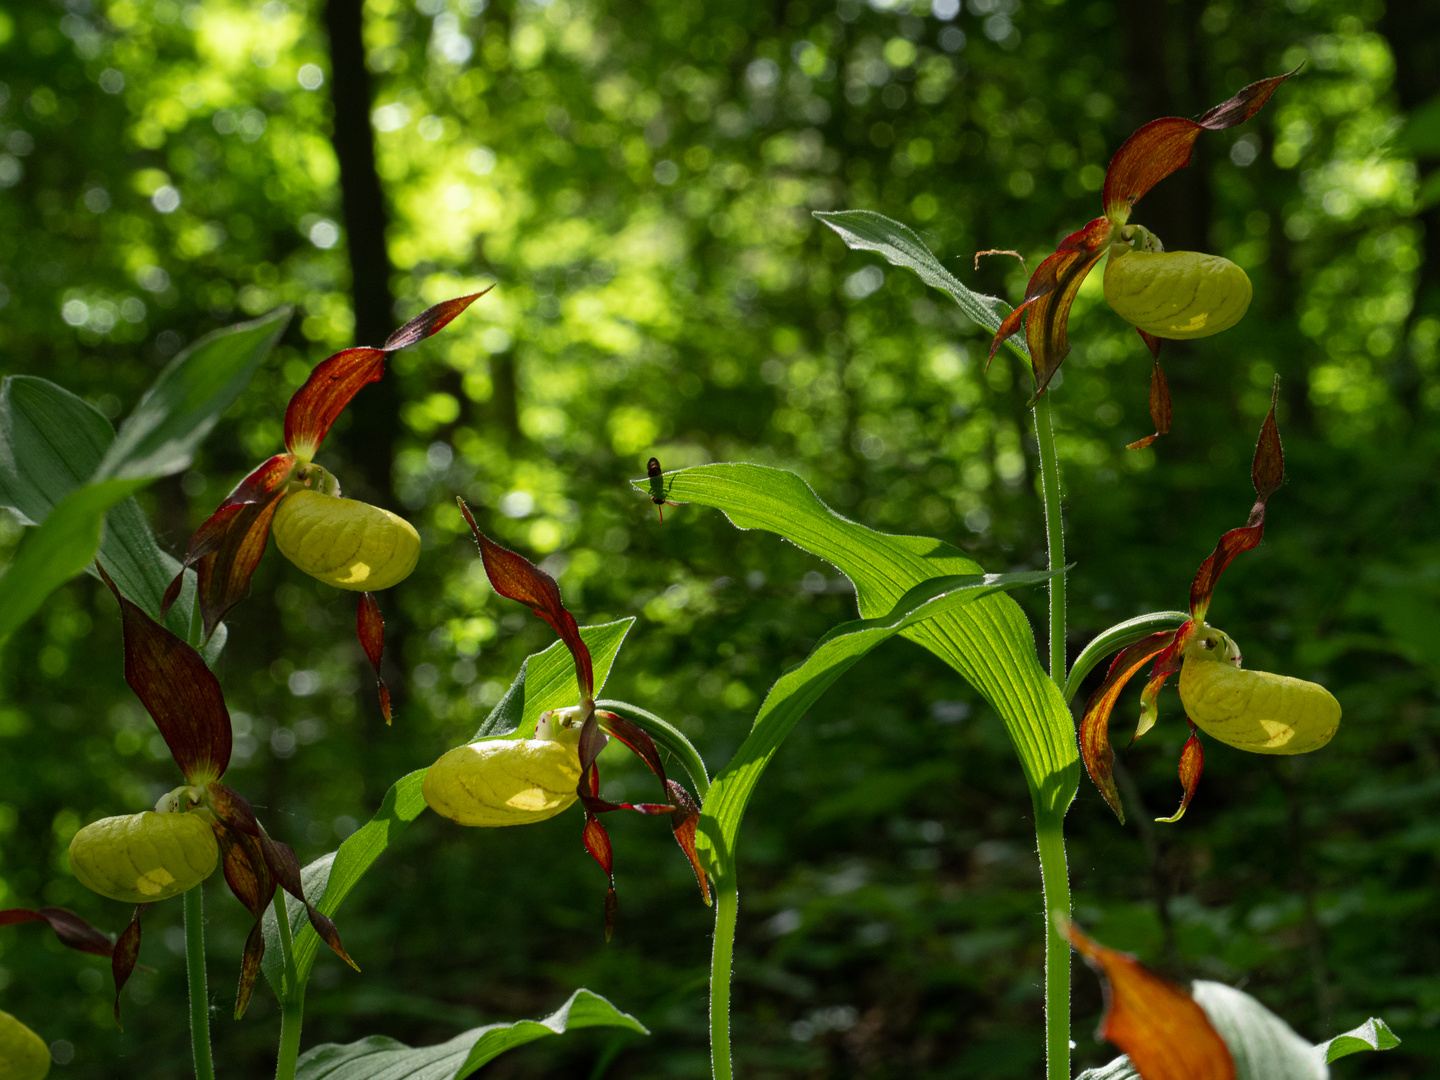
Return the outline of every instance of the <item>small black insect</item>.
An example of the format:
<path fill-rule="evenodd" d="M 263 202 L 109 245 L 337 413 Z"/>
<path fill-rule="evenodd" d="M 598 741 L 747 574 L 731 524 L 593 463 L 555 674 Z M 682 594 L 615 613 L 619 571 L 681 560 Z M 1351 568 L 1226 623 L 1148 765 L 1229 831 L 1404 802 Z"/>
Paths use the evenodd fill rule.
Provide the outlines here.
<path fill-rule="evenodd" d="M 647 464 L 647 472 L 650 483 L 650 498 L 657 507 L 661 522 L 663 523 L 663 505 L 678 506 L 679 504 L 667 500 L 661 465 L 656 457 L 651 457 Z"/>

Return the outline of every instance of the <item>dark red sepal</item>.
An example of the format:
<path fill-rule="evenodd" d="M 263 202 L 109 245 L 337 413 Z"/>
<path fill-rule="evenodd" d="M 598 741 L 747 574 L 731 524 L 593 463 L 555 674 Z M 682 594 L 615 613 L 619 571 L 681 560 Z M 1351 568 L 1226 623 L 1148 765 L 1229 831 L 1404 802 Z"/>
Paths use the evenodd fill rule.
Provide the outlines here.
<path fill-rule="evenodd" d="M 305 462 L 312 458 L 335 420 L 361 388 L 382 376 L 386 354 L 423 340 L 443 328 L 477 299 L 490 290 L 493 285 L 481 292 L 445 301 L 430 308 L 390 335 L 382 348 L 360 347 L 348 349 L 329 357 L 314 368 L 306 382 L 292 397 L 287 407 L 284 425 L 285 446 Z"/>
<path fill-rule="evenodd" d="M 678 844 L 692 866 L 704 901 L 708 906 L 711 902 L 708 879 L 700 863 L 696 847 L 696 838 L 700 809 L 686 789 L 676 781 L 671 780 L 667 782 L 671 801 L 676 806 L 670 817 L 672 831 Z"/>
<path fill-rule="evenodd" d="M 610 711 L 597 711 L 594 715 L 604 731 L 618 739 L 642 760 L 658 779 L 667 798 L 669 794 L 667 777 L 658 751 L 648 733 L 633 723 Z"/>
<path fill-rule="evenodd" d="M 1123 824 L 1125 819 L 1120 798 L 1113 779 L 1114 754 L 1108 732 L 1109 720 L 1118 697 L 1128 682 L 1150 658 L 1170 644 L 1174 638 L 1173 631 L 1158 631 L 1124 649 L 1113 660 L 1102 683 L 1089 697 L 1079 731 L 1079 741 L 1082 757 L 1092 781 Z"/>
<path fill-rule="evenodd" d="M 0 927 L 35 921 L 46 922 L 61 943 L 72 949 L 106 958 L 112 957 L 115 947 L 109 936 L 96 928 L 75 913 L 63 908 L 49 907 L 40 909 L 16 909 L 0 910 Z"/>
<path fill-rule="evenodd" d="M 219 550 L 202 558 L 197 565 L 198 598 L 201 607 L 204 633 L 207 640 L 230 609 L 249 595 L 251 579 L 267 545 L 272 520 L 284 491 L 274 493 L 266 503 L 245 505 L 236 516 Z"/>
<path fill-rule="evenodd" d="M 1088 938 L 1071 922 L 1061 929 L 1076 950 L 1104 977 L 1106 1010 L 1098 1033 L 1129 1055 L 1136 1071 L 1147 1080 L 1235 1080 L 1236 1071 L 1229 1049 L 1204 1012 L 1186 990 L 1144 967 L 1130 956 L 1108 948 Z"/>
<path fill-rule="evenodd" d="M 259 837 L 239 830 L 226 822 L 217 819 L 214 828 L 220 848 L 225 879 L 232 892 L 251 913 L 255 921 L 246 943 L 237 991 L 235 1019 L 242 1018 L 248 1006 L 264 952 L 262 921 L 266 909 L 274 895 L 276 883 L 262 852 Z"/>
<path fill-rule="evenodd" d="M 1279 84 L 1297 72 L 1299 68 L 1288 73 L 1249 84 L 1230 99 L 1206 112 L 1198 121 L 1175 117 L 1156 119 L 1136 130 L 1117 151 L 1108 168 L 1102 194 L 1105 215 L 1120 225 L 1126 222 L 1135 203 L 1158 182 L 1189 163 L 1195 141 L 1203 130 L 1224 130 L 1248 120 L 1264 106 Z"/>
<path fill-rule="evenodd" d="M 1004 341 L 1020 329 L 1023 317 L 1036 383 L 1036 398 L 1043 392 L 1069 351 L 1068 318 L 1073 302 L 1084 279 L 1104 254 L 1110 239 L 1112 224 L 1102 216 L 1064 239 L 1054 253 L 1042 262 L 1028 282 L 1024 301 L 1005 318 L 992 340 L 989 355 L 991 359 Z"/>
<path fill-rule="evenodd" d="M 123 596 L 105 571 L 97 566 L 98 572 L 120 604 L 124 636 L 125 679 L 154 720 L 181 771 L 191 784 L 205 783 L 224 774 L 232 751 L 232 726 L 219 683 L 198 652 Z"/>
<path fill-rule="evenodd" d="M 360 595 L 357 612 L 357 636 L 376 674 L 379 700 L 383 717 L 389 726 L 392 721 L 390 695 L 386 684 L 381 676 L 381 665 L 384 647 L 384 621 L 375 596 L 368 591 Z"/>
<path fill-rule="evenodd" d="M 1149 446 L 1159 437 L 1169 433 L 1172 416 L 1172 406 L 1166 378 L 1157 359 L 1153 366 L 1149 403 L 1150 415 L 1156 427 L 1155 433 L 1127 445 L 1126 449 L 1142 449 Z M 1150 337 L 1141 331 L 1142 337 Z M 1158 355 L 1158 347 L 1154 350 Z"/>
<path fill-rule="evenodd" d="M 216 782 L 207 785 L 207 790 L 209 805 L 216 818 L 225 825 L 257 839 L 264 834 L 250 803 L 234 789 L 222 783 Z"/>
<path fill-rule="evenodd" d="M 586 850 L 608 876 L 608 884 L 604 909 L 606 941 L 611 940 L 616 920 L 617 904 L 613 871 L 613 854 L 608 834 L 599 819 L 587 810 L 582 839 Z"/>
<path fill-rule="evenodd" d="M 479 545 L 486 573 L 495 591 L 501 595 L 523 603 L 553 628 L 572 653 L 576 666 L 578 683 L 583 701 L 592 699 L 594 682 L 591 655 L 581 636 L 576 621 L 564 607 L 558 584 L 555 579 L 525 558 L 497 544 L 480 531 L 465 501 L 457 497 L 457 502 Z"/>
<path fill-rule="evenodd" d="M 141 939 L 141 916 L 152 905 L 147 903 L 136 906 L 130 923 L 120 936 L 115 944 L 111 958 L 113 980 L 115 985 L 114 1014 L 117 1025 L 123 1032 L 123 1025 L 120 1016 L 120 994 L 136 966 Z"/>
<path fill-rule="evenodd" d="M 1257 547 L 1263 537 L 1266 503 L 1282 484 L 1284 471 L 1283 452 L 1275 418 L 1279 385 L 1277 376 L 1272 393 L 1272 404 L 1263 424 L 1252 463 L 1252 482 L 1258 496 L 1246 525 L 1225 533 L 1212 554 L 1202 563 L 1192 583 L 1190 605 L 1191 618 L 1198 623 L 1204 623 L 1214 589 L 1222 573 L 1237 554 Z"/>
<path fill-rule="evenodd" d="M 252 997 L 254 986 L 262 967 L 265 945 L 263 922 L 258 917 L 247 937 L 243 954 L 235 1007 L 233 1015 L 236 1020 L 243 1018 Z"/>
<path fill-rule="evenodd" d="M 1176 812 L 1171 817 L 1155 819 L 1160 823 L 1173 823 L 1179 821 L 1185 813 L 1193 798 L 1203 771 L 1204 759 L 1203 748 L 1192 720 L 1190 724 L 1191 733 L 1182 751 L 1178 771 L 1183 790 L 1182 800 Z"/>
<path fill-rule="evenodd" d="M 306 910 L 309 922 L 323 941 L 355 971 L 361 970 L 345 950 L 333 921 L 314 907 L 304 895 L 298 860 L 291 846 L 266 836 L 261 836 L 261 849 L 272 874 L 283 889 L 302 903 Z"/>
<path fill-rule="evenodd" d="M 290 480 L 296 463 L 293 454 L 279 454 L 268 459 L 243 479 L 192 536 L 179 572 L 167 588 L 162 601 L 162 618 L 179 595 L 186 569 L 200 563 L 200 602 L 207 638 L 229 609 L 248 594 L 250 577 L 264 550 L 270 518 L 257 509 L 273 505 L 276 497 Z M 263 517 L 264 531 L 256 541 L 249 535 Z"/>

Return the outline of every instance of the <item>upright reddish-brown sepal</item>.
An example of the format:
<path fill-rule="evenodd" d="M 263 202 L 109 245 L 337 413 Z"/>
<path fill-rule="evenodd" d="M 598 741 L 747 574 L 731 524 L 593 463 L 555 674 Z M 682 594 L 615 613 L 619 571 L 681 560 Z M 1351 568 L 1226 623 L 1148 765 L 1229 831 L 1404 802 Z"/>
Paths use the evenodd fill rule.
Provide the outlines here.
<path fill-rule="evenodd" d="M 1107 1009 L 1097 1034 L 1122 1048 L 1144 1080 L 1236 1080 L 1236 1071 L 1229 1049 L 1202 1009 L 1186 990 L 1144 967 L 1132 957 L 1092 941 L 1072 923 L 1063 928 L 1074 948 L 1103 976 Z"/>
<path fill-rule="evenodd" d="M 126 681 L 153 718 L 180 769 L 190 783 L 198 784 L 219 778 L 227 768 L 233 746 L 231 722 L 219 684 L 199 653 L 123 596 L 103 568 L 98 571 L 120 604 L 123 628 Z"/>
<path fill-rule="evenodd" d="M 1204 622 L 1213 591 L 1222 573 L 1237 554 L 1257 547 L 1263 537 L 1266 503 L 1282 484 L 1284 471 L 1282 448 L 1275 417 L 1279 383 L 1277 375 L 1272 392 L 1272 405 L 1262 426 L 1252 464 L 1252 482 L 1258 495 L 1246 525 L 1225 533 L 1212 554 L 1202 563 L 1192 583 L 1190 605 L 1192 619 L 1199 624 Z"/>
<path fill-rule="evenodd" d="M 1066 238 L 1055 252 L 1040 264 L 1028 283 L 1024 301 L 1005 318 L 992 341 L 990 353 L 992 359 L 1002 342 L 1019 330 L 1023 316 L 1036 383 L 1036 396 L 1043 392 L 1069 350 L 1067 327 L 1070 310 L 1083 280 L 1104 254 L 1111 235 L 1111 221 L 1101 216 Z"/>
<path fill-rule="evenodd" d="M 457 497 L 457 502 L 479 546 L 487 575 L 495 591 L 501 595 L 525 604 L 539 617 L 551 626 L 570 650 L 575 661 L 579 687 L 583 699 L 592 700 L 594 684 L 591 656 L 581 636 L 576 621 L 564 607 L 556 580 L 522 556 L 495 543 L 480 530 L 464 500 Z"/>
<path fill-rule="evenodd" d="M 311 460 L 335 420 L 361 388 L 381 378 L 387 354 L 425 339 L 443 328 L 488 290 L 445 301 L 430 308 L 391 335 L 382 347 L 358 347 L 345 350 L 326 359 L 314 368 L 306 382 L 292 397 L 285 415 L 284 438 L 286 447 L 302 461 Z"/>
<path fill-rule="evenodd" d="M 384 647 L 384 622 L 375 596 L 369 592 L 363 592 L 360 597 L 357 613 L 357 636 L 376 674 L 380 708 L 388 726 L 392 721 L 390 694 L 381 674 L 381 665 Z"/>
<path fill-rule="evenodd" d="M 1118 225 L 1126 222 L 1134 205 L 1158 182 L 1189 163 L 1195 142 L 1202 131 L 1227 129 L 1250 119 L 1263 107 L 1280 83 L 1297 73 L 1298 68 L 1283 75 L 1262 80 L 1247 86 L 1230 99 L 1206 112 L 1198 121 L 1175 117 L 1157 119 L 1143 126 L 1131 135 L 1115 154 L 1107 171 L 1102 196 L 1105 215 Z"/>
<path fill-rule="evenodd" d="M 344 948 L 334 923 L 313 905 L 304 894 L 298 860 L 291 846 L 262 834 L 260 838 L 261 849 L 269 869 L 281 888 L 301 902 L 305 909 L 310 923 L 320 937 L 334 953 L 356 971 L 361 970 Z"/>
<path fill-rule="evenodd" d="M 1149 405 L 1151 417 L 1156 427 L 1155 433 L 1127 445 L 1126 449 L 1142 449 L 1149 446 L 1158 438 L 1169 433 L 1172 416 L 1172 406 L 1166 378 L 1157 359 L 1153 366 Z M 1149 339 L 1150 335 L 1141 330 L 1141 336 Z M 1158 344 L 1154 351 L 1158 354 Z"/>
<path fill-rule="evenodd" d="M 169 585 L 162 601 L 162 616 L 178 596 L 186 569 L 197 565 L 198 597 L 207 639 L 230 608 L 248 595 L 251 577 L 266 547 L 271 519 L 297 462 L 292 454 L 279 454 L 266 461 L 240 482 L 205 523 L 192 535 L 180 572 Z"/>
<path fill-rule="evenodd" d="M 1158 631 L 1131 645 L 1118 654 L 1112 662 L 1104 680 L 1088 699 L 1079 731 L 1079 741 L 1083 759 L 1092 781 L 1123 824 L 1125 819 L 1120 798 L 1113 779 L 1114 753 L 1109 739 L 1108 724 L 1115 704 L 1128 681 L 1150 659 L 1173 641 L 1174 631 Z"/>
<path fill-rule="evenodd" d="M 1178 772 L 1183 791 L 1182 800 L 1176 812 L 1170 817 L 1156 819 L 1157 823 L 1177 823 L 1184 815 L 1193 798 L 1203 771 L 1204 759 L 1203 748 L 1193 722 L 1189 722 L 1191 733 L 1182 751 Z"/>
<path fill-rule="evenodd" d="M 141 925 L 141 916 L 152 904 L 139 904 L 134 910 L 131 922 L 116 942 L 111 956 L 112 976 L 115 986 L 115 995 L 113 1007 L 114 1016 L 118 1027 L 123 1031 L 123 1025 L 120 1016 L 120 994 L 131 975 L 138 960 L 138 954 L 142 936 Z"/>

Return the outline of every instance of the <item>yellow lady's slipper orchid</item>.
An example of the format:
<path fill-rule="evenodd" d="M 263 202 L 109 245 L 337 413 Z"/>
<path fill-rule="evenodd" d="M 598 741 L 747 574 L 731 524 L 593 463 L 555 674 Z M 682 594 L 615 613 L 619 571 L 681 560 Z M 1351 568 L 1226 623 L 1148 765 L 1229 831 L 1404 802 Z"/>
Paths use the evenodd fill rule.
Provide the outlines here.
<path fill-rule="evenodd" d="M 321 581 L 347 590 L 373 592 L 393 586 L 406 578 L 417 565 L 421 543 L 415 528 L 394 513 L 359 501 L 301 489 L 283 496 L 276 511 L 272 531 L 278 548 L 294 565 Z"/>
<path fill-rule="evenodd" d="M 95 892 L 115 900 L 138 904 L 159 901 L 184 893 L 209 877 L 217 867 L 219 851 L 209 812 L 145 813 L 111 817 L 96 821 L 76 833 L 69 847 L 70 864 L 78 881 Z"/>
<path fill-rule="evenodd" d="M 544 713 L 537 725 L 534 739 L 487 739 L 453 748 L 436 761 L 427 772 L 421 789 L 426 803 L 440 815 L 465 826 L 502 826 L 535 823 L 556 816 L 577 801 L 581 767 L 579 752 L 580 726 L 568 727 L 553 713 Z"/>
<path fill-rule="evenodd" d="M 1111 307 L 1124 319 L 1155 338 L 1190 339 L 1214 335 L 1238 323 L 1248 309 L 1252 296 L 1252 285 L 1242 268 L 1224 257 L 1187 251 L 1159 252 L 1132 250 L 1122 245 L 1112 245 L 1104 275 L 1104 294 Z"/>
<path fill-rule="evenodd" d="M 43 1080 L 49 1073 L 51 1058 L 49 1047 L 40 1036 L 9 1013 L 0 1010 L 0 1080 Z"/>
<path fill-rule="evenodd" d="M 1241 652 L 1229 636 L 1212 627 L 1201 626 L 1186 645 L 1178 689 L 1188 716 L 1201 730 L 1227 744 L 1250 752 L 1289 755 L 1309 752 L 1327 745 L 1338 728 L 1342 709 L 1333 695 L 1320 685 L 1293 677 L 1241 668 Z"/>

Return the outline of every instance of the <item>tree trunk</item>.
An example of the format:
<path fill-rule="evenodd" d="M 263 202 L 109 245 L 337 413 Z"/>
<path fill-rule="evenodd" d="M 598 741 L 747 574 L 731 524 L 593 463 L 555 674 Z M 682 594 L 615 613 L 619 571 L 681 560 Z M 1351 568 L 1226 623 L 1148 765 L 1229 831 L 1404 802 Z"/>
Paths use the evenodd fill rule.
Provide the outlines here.
<path fill-rule="evenodd" d="M 363 0 L 328 0 L 323 13 L 331 52 L 331 96 L 333 108 L 333 143 L 339 163 L 344 221 L 352 280 L 351 288 L 357 344 L 381 345 L 397 324 L 390 284 L 392 270 L 385 239 L 387 220 L 386 204 L 376 168 L 370 115 L 372 99 L 362 34 Z M 399 434 L 398 401 L 386 381 L 361 391 L 349 408 L 350 425 L 342 438 L 346 452 L 361 473 L 351 486 L 368 487 L 380 500 L 394 503 L 392 472 L 395 443 Z"/>

